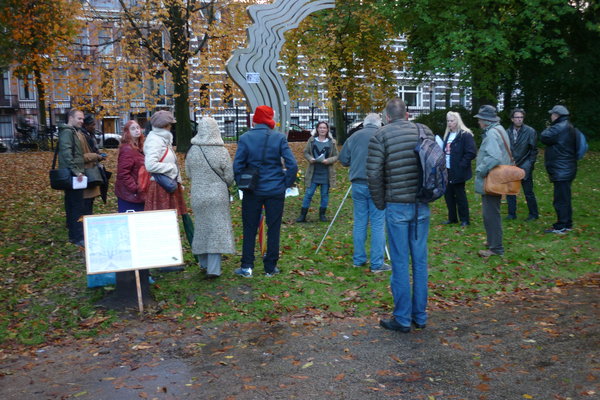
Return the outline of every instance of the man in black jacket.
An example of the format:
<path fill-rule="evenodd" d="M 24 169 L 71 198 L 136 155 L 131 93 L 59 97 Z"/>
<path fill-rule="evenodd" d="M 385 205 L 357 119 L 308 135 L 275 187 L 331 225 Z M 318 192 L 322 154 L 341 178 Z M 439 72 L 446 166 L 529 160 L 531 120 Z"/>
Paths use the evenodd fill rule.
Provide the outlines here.
<path fill-rule="evenodd" d="M 541 133 L 541 142 L 547 145 L 545 152 L 545 164 L 550 180 L 554 186 L 553 204 L 557 215 L 557 222 L 550 228 L 545 230 L 546 233 L 563 234 L 572 229 L 571 185 L 576 175 L 577 167 L 576 134 L 575 129 L 569 121 L 569 111 L 563 105 L 556 105 L 550 111 L 551 126 Z"/>
<path fill-rule="evenodd" d="M 430 211 L 427 203 L 418 203 L 416 197 L 419 186 L 419 173 L 418 160 L 415 151 L 419 138 L 418 127 L 407 119 L 406 106 L 402 99 L 394 98 L 387 103 L 385 111 L 387 125 L 380 128 L 369 141 L 367 163 L 367 177 L 370 194 L 376 207 L 385 212 L 392 265 L 392 274 L 390 282 L 394 303 L 393 317 L 388 320 L 381 320 L 380 324 L 383 328 L 408 333 L 411 329 L 411 323 L 418 329 L 425 329 L 427 318 L 427 286 L 428 282 L 427 259 L 427 242 L 430 218 Z M 412 261 L 412 291 L 410 286 L 409 255 Z M 434 136 L 428 127 L 423 126 L 426 135 L 433 140 Z"/>
<path fill-rule="evenodd" d="M 525 171 L 525 177 L 522 181 L 523 192 L 525 196 L 529 212 L 527 220 L 536 220 L 539 216 L 536 198 L 533 189 L 534 185 L 533 180 L 533 172 L 538 152 L 537 145 L 537 132 L 531 127 L 523 123 L 525 115 L 524 110 L 518 108 L 511 111 L 511 118 L 512 124 L 506 129 L 510 139 L 510 144 L 511 152 L 517 166 L 521 168 Z M 507 220 L 516 219 L 517 202 L 515 195 L 507 195 L 508 211 Z"/>

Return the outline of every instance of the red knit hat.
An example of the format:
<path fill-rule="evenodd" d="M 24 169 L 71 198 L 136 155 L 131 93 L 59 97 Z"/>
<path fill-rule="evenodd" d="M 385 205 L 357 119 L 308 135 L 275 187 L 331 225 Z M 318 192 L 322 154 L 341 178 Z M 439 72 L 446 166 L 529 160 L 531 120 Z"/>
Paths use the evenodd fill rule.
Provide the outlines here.
<path fill-rule="evenodd" d="M 256 124 L 265 124 L 272 129 L 275 127 L 275 122 L 273 119 L 274 115 L 274 111 L 272 108 L 265 105 L 261 105 L 256 108 L 253 118 L 253 122 Z"/>

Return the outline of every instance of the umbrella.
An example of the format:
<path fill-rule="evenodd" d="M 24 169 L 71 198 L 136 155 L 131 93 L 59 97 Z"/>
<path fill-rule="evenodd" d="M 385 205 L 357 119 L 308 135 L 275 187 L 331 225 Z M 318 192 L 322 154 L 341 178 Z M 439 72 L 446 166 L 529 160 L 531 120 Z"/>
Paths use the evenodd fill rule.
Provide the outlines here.
<path fill-rule="evenodd" d="M 191 248 L 193 240 L 194 236 L 194 223 L 191 216 L 187 213 L 181 215 L 182 217 L 183 225 L 185 233 L 187 240 Z M 196 261 L 200 261 L 198 255 L 193 255 L 196 259 Z"/>
<path fill-rule="evenodd" d="M 105 205 L 107 202 L 107 198 L 109 183 L 111 176 L 112 176 L 112 172 L 106 170 L 103 164 L 98 164 L 99 169 L 103 178 L 103 182 L 100 186 L 100 195 L 103 202 Z"/>

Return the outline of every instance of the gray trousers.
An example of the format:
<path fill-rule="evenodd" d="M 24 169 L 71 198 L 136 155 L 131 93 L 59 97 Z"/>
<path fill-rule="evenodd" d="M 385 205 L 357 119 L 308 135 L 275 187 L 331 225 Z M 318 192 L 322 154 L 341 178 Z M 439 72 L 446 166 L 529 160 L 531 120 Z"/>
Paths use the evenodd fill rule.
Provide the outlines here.
<path fill-rule="evenodd" d="M 482 195 L 482 212 L 484 227 L 486 231 L 487 241 L 489 250 L 490 250 L 498 254 L 504 254 L 504 249 L 502 243 L 503 237 L 501 213 L 500 212 L 501 196 Z"/>
<path fill-rule="evenodd" d="M 205 253 L 199 255 L 199 261 L 200 267 L 206 269 L 207 275 L 221 275 L 221 253 Z"/>

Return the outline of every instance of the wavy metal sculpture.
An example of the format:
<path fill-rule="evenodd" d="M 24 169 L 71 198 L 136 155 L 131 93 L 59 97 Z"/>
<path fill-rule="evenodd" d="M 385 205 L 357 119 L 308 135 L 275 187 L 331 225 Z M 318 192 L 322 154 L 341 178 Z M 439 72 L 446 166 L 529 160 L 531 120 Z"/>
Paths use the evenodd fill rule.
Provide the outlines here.
<path fill-rule="evenodd" d="M 316 11 L 335 7 L 335 0 L 276 0 L 271 4 L 248 6 L 247 12 L 254 23 L 247 29 L 248 44 L 246 48 L 235 50 L 231 58 L 227 61 L 226 70 L 230 77 L 240 88 L 244 94 L 248 104 L 253 111 L 258 105 L 268 105 L 276 111 L 276 120 L 280 121 L 280 129 L 286 134 L 289 128 L 290 110 L 289 94 L 283 80 L 277 69 L 277 63 L 284 41 L 284 32 L 297 27 L 302 20 L 312 13 Z"/>

